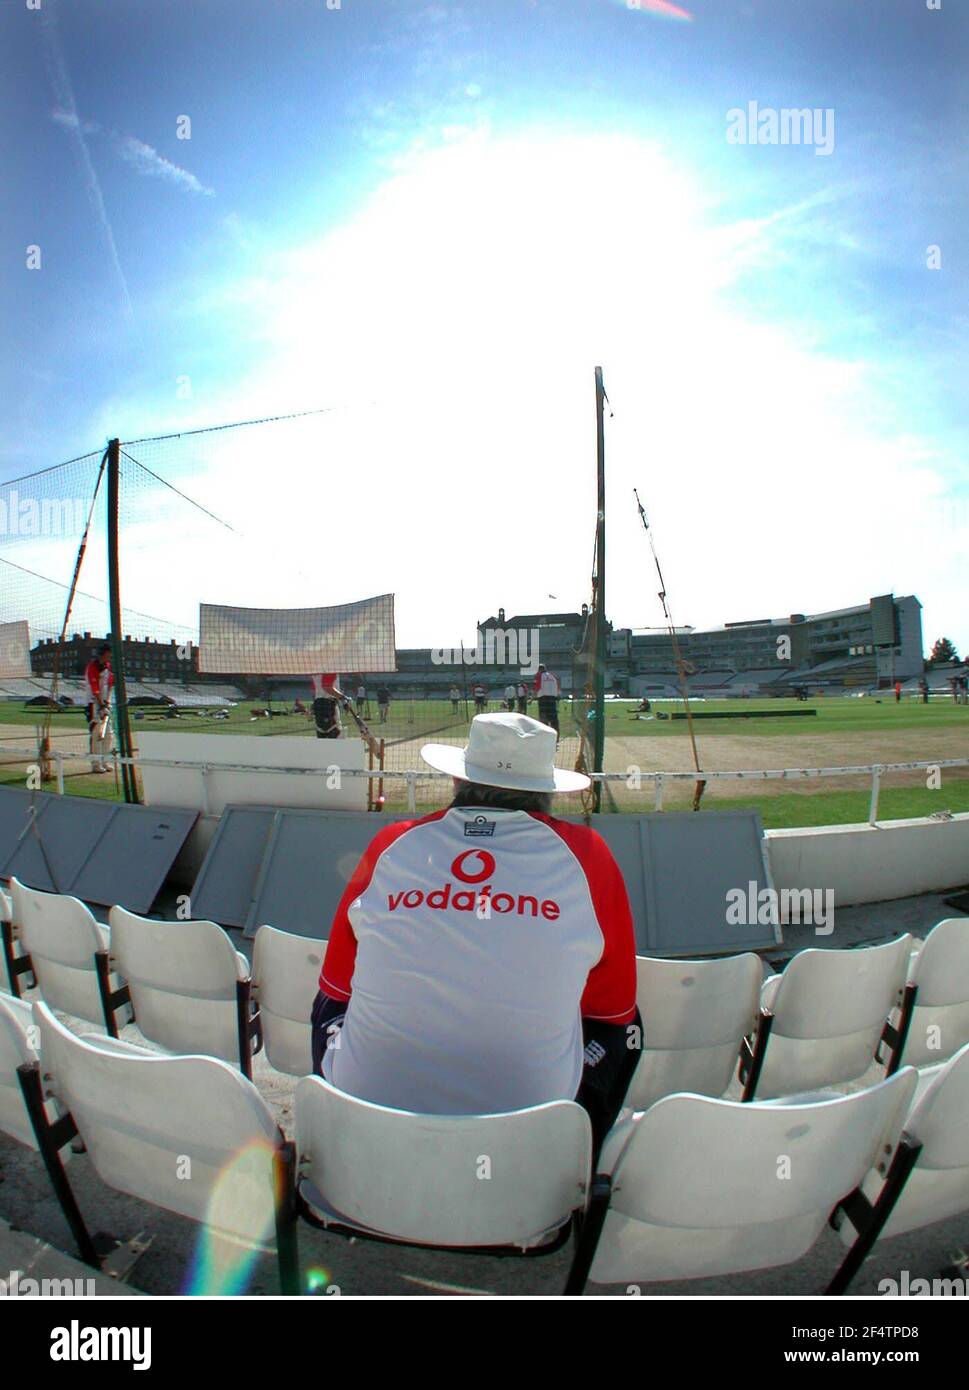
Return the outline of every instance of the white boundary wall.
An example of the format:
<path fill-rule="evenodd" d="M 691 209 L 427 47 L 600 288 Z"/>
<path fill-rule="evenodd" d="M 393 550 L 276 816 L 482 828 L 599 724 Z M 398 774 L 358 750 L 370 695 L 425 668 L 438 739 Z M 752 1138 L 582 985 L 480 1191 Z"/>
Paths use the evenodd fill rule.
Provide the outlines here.
<path fill-rule="evenodd" d="M 943 819 L 919 818 L 894 822 L 877 820 L 880 777 L 886 772 L 969 767 L 969 758 L 817 769 L 783 769 L 703 772 L 707 780 L 774 781 L 866 774 L 871 777 L 870 823 L 765 831 L 765 847 L 775 889 L 832 889 L 838 906 L 851 906 L 955 889 L 969 883 L 969 812 Z M 361 810 L 366 808 L 365 778 L 382 775 L 364 768 L 364 744 L 357 740 L 310 741 L 303 738 L 259 738 L 261 766 L 246 761 L 254 743 L 251 736 L 140 733 L 141 755 L 129 760 L 139 766 L 146 783 L 146 802 L 199 809 L 202 814 L 175 868 L 199 865 L 226 803 Z M 655 784 L 654 810 L 661 810 L 664 783 L 696 780 L 696 773 L 633 769 L 641 780 Z M 408 810 L 416 814 L 416 784 L 447 775 L 415 769 L 383 774 L 406 782 Z M 83 756 L 52 750 L 60 794 L 64 792 L 64 762 Z M 337 764 L 348 774 L 335 789 L 327 786 L 326 769 Z M 593 774 L 597 781 L 630 783 L 628 773 Z M 0 753 L 22 754 L 25 763 L 37 756 L 32 750 L 10 747 Z"/>
<path fill-rule="evenodd" d="M 867 825 L 850 825 L 772 830 L 764 832 L 774 888 L 832 888 L 836 906 L 850 906 L 948 890 L 969 884 L 969 812 L 944 821 L 922 818 Z"/>
<path fill-rule="evenodd" d="M 140 732 L 137 738 L 145 804 L 195 809 L 207 814 L 220 815 L 226 805 L 254 805 L 318 809 L 367 810 L 367 777 L 361 776 L 340 777 L 329 770 L 360 772 L 364 768 L 365 748 L 360 739 L 318 740 L 295 736 L 218 735 Z M 239 769 L 257 757 L 261 768 Z"/>

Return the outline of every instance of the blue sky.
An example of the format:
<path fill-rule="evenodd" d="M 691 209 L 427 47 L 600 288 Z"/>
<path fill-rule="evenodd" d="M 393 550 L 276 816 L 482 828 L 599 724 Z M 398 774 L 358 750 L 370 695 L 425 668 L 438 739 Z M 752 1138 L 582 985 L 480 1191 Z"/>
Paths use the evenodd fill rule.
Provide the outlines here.
<path fill-rule="evenodd" d="M 610 617 L 621 626 L 662 622 L 630 489 L 638 485 L 651 515 L 677 621 L 698 624 L 829 608 L 893 589 L 923 599 L 926 643 L 943 632 L 968 649 L 969 472 L 966 451 L 969 9 L 955 1 L 688 0 L 689 19 L 667 19 L 613 0 L 343 0 L 337 10 L 321 0 L 44 0 L 40 11 L 2 0 L 3 242 L 0 477 L 12 478 L 104 443 L 319 405 L 335 411 L 288 441 L 283 488 L 253 432 L 213 438 L 212 448 L 157 450 L 151 463 L 243 530 L 255 555 L 284 551 L 293 567 L 225 566 L 199 559 L 195 533 L 176 510 L 142 533 L 126 593 L 133 606 L 180 621 L 199 601 L 336 602 L 394 589 L 400 642 L 454 643 L 490 612 L 577 606 L 587 595 L 594 513 L 592 367 L 601 361 L 616 417 L 610 423 Z M 833 148 L 728 142 L 728 111 L 766 108 L 830 111 Z M 25 270 L 26 247 L 41 247 L 42 269 Z M 194 556 L 172 575 L 171 548 Z"/>

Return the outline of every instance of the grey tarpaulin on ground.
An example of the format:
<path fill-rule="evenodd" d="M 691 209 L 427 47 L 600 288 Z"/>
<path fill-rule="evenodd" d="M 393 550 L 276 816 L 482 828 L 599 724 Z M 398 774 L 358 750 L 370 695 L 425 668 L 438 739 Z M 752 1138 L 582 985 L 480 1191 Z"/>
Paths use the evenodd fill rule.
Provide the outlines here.
<path fill-rule="evenodd" d="M 0 877 L 16 877 L 28 887 L 75 896 L 83 901 L 105 906 L 122 905 L 137 913 L 147 913 L 198 817 L 196 812 L 121 804 L 79 797 L 68 797 L 17 788 L 0 788 Z"/>
<path fill-rule="evenodd" d="M 771 947 L 780 940 L 780 931 L 771 925 L 727 923 L 727 891 L 755 883 L 757 892 L 769 886 L 760 817 L 756 812 L 708 812 L 594 816 L 593 825 L 609 845 L 625 878 L 636 928 L 637 951 L 642 954 L 687 956 Z M 318 940 L 327 937 L 337 904 L 361 855 L 381 825 L 406 818 L 357 813 L 229 806 L 225 810 L 191 893 L 193 915 L 244 929 L 249 937 L 264 923 Z"/>

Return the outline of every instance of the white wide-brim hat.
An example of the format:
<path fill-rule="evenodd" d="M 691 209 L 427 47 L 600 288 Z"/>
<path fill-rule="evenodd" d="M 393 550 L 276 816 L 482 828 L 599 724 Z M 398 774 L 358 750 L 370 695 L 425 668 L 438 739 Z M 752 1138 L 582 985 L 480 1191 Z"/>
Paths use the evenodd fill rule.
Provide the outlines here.
<path fill-rule="evenodd" d="M 590 778 L 584 774 L 555 767 L 556 733 L 551 727 L 523 714 L 504 712 L 476 716 L 471 722 L 468 746 L 464 749 L 442 744 L 427 744 L 421 748 L 421 757 L 429 766 L 463 780 L 496 787 L 539 792 L 565 792 L 585 790 L 590 784 Z"/>

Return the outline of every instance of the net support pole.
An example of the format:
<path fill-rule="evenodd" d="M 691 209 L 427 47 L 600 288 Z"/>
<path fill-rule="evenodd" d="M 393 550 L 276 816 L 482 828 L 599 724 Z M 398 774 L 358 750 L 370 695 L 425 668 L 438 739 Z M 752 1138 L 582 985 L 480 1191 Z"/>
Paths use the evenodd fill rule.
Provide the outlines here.
<path fill-rule="evenodd" d="M 597 437 L 597 503 L 595 613 L 595 639 L 593 771 L 600 773 L 604 771 L 605 723 L 604 703 L 606 663 L 605 570 L 605 490 L 604 389 L 602 367 L 596 366 L 595 371 L 596 417 Z M 601 808 L 602 782 L 597 780 L 594 784 L 593 809 L 597 814 Z"/>
<path fill-rule="evenodd" d="M 463 639 L 461 639 L 461 646 L 460 644 L 461 656 L 462 686 L 464 698 L 466 720 L 470 721 L 471 716 L 470 712 L 467 682 L 467 669 L 464 652 Z"/>
<path fill-rule="evenodd" d="M 116 732 L 118 749 L 123 761 L 121 765 L 122 787 L 125 803 L 137 803 L 139 799 L 134 768 L 129 761 L 133 756 L 125 678 L 120 589 L 119 547 L 120 449 L 120 441 L 112 438 L 108 446 L 108 578 L 114 684 Z"/>

